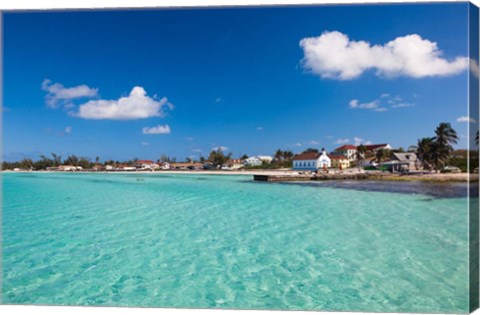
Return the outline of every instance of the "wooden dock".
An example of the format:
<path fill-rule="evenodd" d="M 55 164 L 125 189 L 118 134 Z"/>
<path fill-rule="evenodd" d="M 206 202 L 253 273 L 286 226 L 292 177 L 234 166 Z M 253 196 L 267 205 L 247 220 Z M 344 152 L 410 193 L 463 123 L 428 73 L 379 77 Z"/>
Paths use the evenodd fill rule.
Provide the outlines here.
<path fill-rule="evenodd" d="M 254 176 L 254 181 L 277 182 L 305 181 L 326 180 L 361 180 L 368 179 L 368 174 L 325 174 L 303 175 L 268 175 L 258 174 Z"/>

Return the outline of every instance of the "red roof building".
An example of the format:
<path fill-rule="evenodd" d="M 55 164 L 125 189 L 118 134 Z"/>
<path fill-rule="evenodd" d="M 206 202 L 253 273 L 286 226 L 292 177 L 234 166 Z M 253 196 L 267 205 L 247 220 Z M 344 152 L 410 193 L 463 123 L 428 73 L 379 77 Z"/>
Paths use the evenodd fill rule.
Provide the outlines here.
<path fill-rule="evenodd" d="M 317 152 L 304 152 L 306 153 L 296 154 L 293 159 L 295 161 L 313 160 L 317 160 L 320 156 L 321 154 Z"/>
<path fill-rule="evenodd" d="M 357 147 L 353 145 L 347 144 L 335 149 L 335 151 L 351 150 L 356 150 L 357 148 Z"/>

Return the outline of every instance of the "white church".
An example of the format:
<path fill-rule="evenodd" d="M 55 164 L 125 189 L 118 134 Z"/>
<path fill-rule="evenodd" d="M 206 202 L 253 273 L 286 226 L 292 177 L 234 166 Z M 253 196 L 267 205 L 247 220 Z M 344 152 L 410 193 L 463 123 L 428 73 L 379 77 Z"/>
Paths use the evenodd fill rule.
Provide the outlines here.
<path fill-rule="evenodd" d="M 293 170 L 309 170 L 313 171 L 318 169 L 327 168 L 331 168 L 331 160 L 323 148 L 321 153 L 317 152 L 306 152 L 299 154 L 295 155 L 293 159 Z"/>

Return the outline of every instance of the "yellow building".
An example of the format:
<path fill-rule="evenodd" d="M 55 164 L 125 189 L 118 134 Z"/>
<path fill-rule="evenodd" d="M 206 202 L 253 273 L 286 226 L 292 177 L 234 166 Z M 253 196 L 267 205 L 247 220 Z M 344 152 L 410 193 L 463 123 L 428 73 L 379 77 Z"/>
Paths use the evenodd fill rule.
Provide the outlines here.
<path fill-rule="evenodd" d="M 332 156 L 334 155 L 330 156 L 331 160 L 331 166 L 332 168 L 341 169 L 345 169 L 350 167 L 350 162 L 348 158 L 344 156 Z"/>

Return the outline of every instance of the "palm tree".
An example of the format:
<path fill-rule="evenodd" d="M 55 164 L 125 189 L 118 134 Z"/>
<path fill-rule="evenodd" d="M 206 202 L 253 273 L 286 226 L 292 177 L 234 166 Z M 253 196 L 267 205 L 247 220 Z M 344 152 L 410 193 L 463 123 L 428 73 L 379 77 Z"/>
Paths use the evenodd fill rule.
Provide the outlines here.
<path fill-rule="evenodd" d="M 375 157 L 378 163 L 380 163 L 386 158 L 390 156 L 390 154 L 389 150 L 382 149 L 378 149 L 375 154 Z"/>
<path fill-rule="evenodd" d="M 456 131 L 452 128 L 450 123 L 440 123 L 438 127 L 436 128 L 435 133 L 436 134 L 435 138 L 435 142 L 439 145 L 443 147 L 446 147 L 451 145 L 452 144 L 456 144 L 459 138 L 458 137 Z"/>
<path fill-rule="evenodd" d="M 283 152 L 283 159 L 287 161 L 291 161 L 293 159 L 294 155 L 292 151 L 291 150 L 287 150 Z"/>
<path fill-rule="evenodd" d="M 437 171 L 444 165 L 449 156 L 453 150 L 452 144 L 456 144 L 459 138 L 458 137 L 456 131 L 452 128 L 450 123 L 440 123 L 435 131 L 434 144 L 432 148 L 432 161 Z"/>
<path fill-rule="evenodd" d="M 417 143 L 417 146 L 413 146 L 411 147 L 415 149 L 417 157 L 421 162 L 423 167 L 427 169 L 431 169 L 432 157 L 432 150 L 434 146 L 434 138 L 428 137 L 424 137 L 426 138 L 419 139 Z"/>
<path fill-rule="evenodd" d="M 279 163 L 284 159 L 284 152 L 280 149 L 279 149 L 275 152 L 274 157 L 275 161 Z"/>
<path fill-rule="evenodd" d="M 365 159 L 365 155 L 366 149 L 364 145 L 361 145 L 357 147 L 357 150 L 355 154 L 355 159 L 358 169 L 359 171 L 362 164 L 363 164 Z"/>
<path fill-rule="evenodd" d="M 51 154 L 53 158 L 53 160 L 54 166 L 58 166 L 62 164 L 61 156 L 58 155 L 54 153 L 51 153 Z"/>

